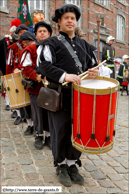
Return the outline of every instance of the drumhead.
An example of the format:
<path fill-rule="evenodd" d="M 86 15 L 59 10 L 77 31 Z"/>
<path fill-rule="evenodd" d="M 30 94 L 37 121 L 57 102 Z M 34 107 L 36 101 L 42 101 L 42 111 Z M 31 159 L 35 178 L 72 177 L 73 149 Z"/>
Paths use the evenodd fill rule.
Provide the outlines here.
<path fill-rule="evenodd" d="M 86 79 L 81 81 L 81 86 L 85 88 L 96 89 L 103 89 L 112 88 L 116 86 L 116 84 L 112 82 L 104 80 L 92 79 Z"/>

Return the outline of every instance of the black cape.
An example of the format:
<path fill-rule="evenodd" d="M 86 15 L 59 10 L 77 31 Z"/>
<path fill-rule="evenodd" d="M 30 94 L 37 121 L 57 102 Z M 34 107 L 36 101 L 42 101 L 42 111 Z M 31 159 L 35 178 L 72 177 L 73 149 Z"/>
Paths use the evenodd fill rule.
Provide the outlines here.
<path fill-rule="evenodd" d="M 1 41 L 0 39 L 0 68 L 2 72 L 3 75 L 7 74 L 6 73 L 6 63 L 7 49 L 7 43 L 4 37 Z"/>

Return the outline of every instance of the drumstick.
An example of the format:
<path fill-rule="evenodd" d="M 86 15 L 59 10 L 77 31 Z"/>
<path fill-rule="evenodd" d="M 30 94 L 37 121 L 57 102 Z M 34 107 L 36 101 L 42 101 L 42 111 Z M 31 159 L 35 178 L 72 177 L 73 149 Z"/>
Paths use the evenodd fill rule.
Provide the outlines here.
<path fill-rule="evenodd" d="M 84 77 L 83 78 L 83 79 L 89 75 L 89 74 L 86 73 L 89 71 L 85 71 L 87 72 L 83 72 L 83 73 L 77 76 L 81 77 L 82 77 L 82 76 Z M 97 66 L 91 69 L 93 70 L 94 68 L 94 70 L 102 66 L 106 61 L 105 59 L 104 61 Z M 61 85 L 64 86 L 70 82 L 66 82 Z M 86 76 L 85 74 L 87 74 Z M 85 76 L 83 76 L 83 75 L 85 75 Z M 81 79 L 82 79 L 82 78 L 81 78 Z"/>
<path fill-rule="evenodd" d="M 95 69 L 94 70 L 102 66 L 102 64 L 106 62 L 106 60 L 104 61 L 97 66 L 91 69 Z M 85 75 L 80 79 L 82 80 L 86 78 L 89 74 Z"/>

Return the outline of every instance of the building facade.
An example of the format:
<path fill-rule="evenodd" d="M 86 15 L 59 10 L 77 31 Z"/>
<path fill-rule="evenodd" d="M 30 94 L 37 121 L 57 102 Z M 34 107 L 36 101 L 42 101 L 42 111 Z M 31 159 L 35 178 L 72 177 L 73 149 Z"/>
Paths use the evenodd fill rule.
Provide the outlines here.
<path fill-rule="evenodd" d="M 30 14 L 33 9 L 38 8 L 43 9 L 45 13 L 45 20 L 51 24 L 53 28 L 53 35 L 56 35 L 58 32 L 58 26 L 53 21 L 52 23 L 51 17 L 54 13 L 55 9 L 62 5 L 66 3 L 72 3 L 77 5 L 80 7 L 82 15 L 80 20 L 78 21 L 77 26 L 82 28 L 86 35 L 84 38 L 87 41 L 97 47 L 98 41 L 97 43 L 98 35 L 98 30 L 96 18 L 93 16 L 99 13 L 100 13 L 104 16 L 101 18 L 100 33 L 100 60 L 102 53 L 102 49 L 106 42 L 106 38 L 110 35 L 114 36 L 115 37 L 115 41 L 113 45 L 115 48 L 115 57 L 117 58 L 121 58 L 123 54 L 128 54 L 129 56 L 129 1 L 127 0 L 28 0 L 29 10 L 30 8 Z M 18 15 L 17 11 L 19 6 L 18 0 L 1 0 L 0 3 L 0 39 L 2 39 L 3 38 L 5 34 L 9 34 L 9 30 L 11 21 L 19 16 Z"/>

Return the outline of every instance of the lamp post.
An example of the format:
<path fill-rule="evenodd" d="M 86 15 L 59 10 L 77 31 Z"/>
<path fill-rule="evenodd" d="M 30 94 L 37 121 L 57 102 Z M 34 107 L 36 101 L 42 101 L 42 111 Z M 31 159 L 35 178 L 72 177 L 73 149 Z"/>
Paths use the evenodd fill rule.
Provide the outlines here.
<path fill-rule="evenodd" d="M 99 18 L 97 18 L 97 22 L 98 30 L 98 46 L 97 57 L 99 63 L 99 51 L 100 39 L 100 22 L 101 22 Z"/>
<path fill-rule="evenodd" d="M 97 55 L 98 63 L 99 61 L 99 51 L 100 37 L 100 23 L 103 17 L 104 19 L 105 15 L 103 13 L 100 13 L 92 15 L 93 18 L 96 18 L 98 30 L 98 42 Z"/>

